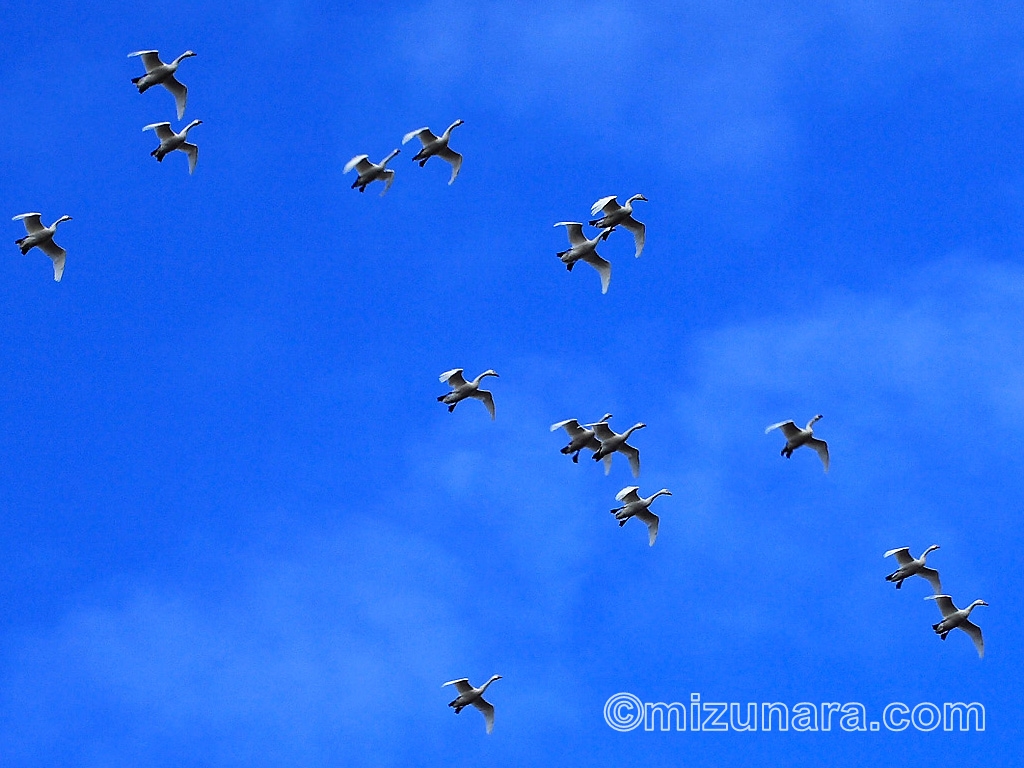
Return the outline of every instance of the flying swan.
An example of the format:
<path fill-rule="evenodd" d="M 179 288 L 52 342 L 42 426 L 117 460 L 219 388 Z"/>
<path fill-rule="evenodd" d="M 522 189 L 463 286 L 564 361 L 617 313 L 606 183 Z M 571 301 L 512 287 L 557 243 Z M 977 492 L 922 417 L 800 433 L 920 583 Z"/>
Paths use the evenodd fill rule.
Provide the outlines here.
<path fill-rule="evenodd" d="M 452 130 L 465 123 L 460 118 L 449 126 L 440 137 L 432 133 L 427 126 L 408 133 L 402 139 L 403 146 L 411 140 L 418 137 L 423 147 L 411 158 L 414 162 L 418 161 L 421 168 L 433 156 L 438 156 L 452 166 L 452 173 L 448 184 L 451 185 L 459 174 L 463 158 L 462 155 L 450 149 L 448 144 Z"/>
<path fill-rule="evenodd" d="M 463 375 L 463 368 L 447 371 L 439 376 L 439 381 L 448 383 L 452 391 L 437 398 L 438 401 L 448 405 L 448 411 L 453 412 L 457 404 L 467 398 L 472 398 L 482 401 L 494 421 L 495 415 L 495 408 L 491 391 L 479 389 L 482 379 L 488 376 L 500 377 L 494 370 L 488 370 L 482 373 L 472 380 L 467 382 Z"/>
<path fill-rule="evenodd" d="M 915 575 L 920 576 L 928 580 L 936 594 L 940 594 L 942 590 L 939 573 L 934 569 L 925 566 L 926 557 L 929 553 L 940 548 L 939 545 L 930 545 L 918 559 L 912 558 L 908 547 L 888 550 L 883 557 L 895 556 L 900 568 L 886 576 L 884 580 L 896 583 L 896 589 L 900 589 L 904 580 Z"/>
<path fill-rule="evenodd" d="M 603 295 L 607 292 L 611 275 L 611 264 L 597 254 L 596 249 L 599 242 L 605 240 L 614 231 L 614 227 L 602 230 L 594 239 L 588 240 L 582 232 L 582 223 L 576 222 L 557 222 L 554 227 L 566 226 L 570 248 L 556 254 L 566 266 L 567 270 L 571 272 L 577 261 L 583 261 L 593 267 L 600 275 Z"/>
<path fill-rule="evenodd" d="M 494 707 L 490 703 L 483 699 L 483 694 L 490 684 L 503 677 L 500 675 L 494 675 L 479 688 L 474 688 L 466 678 L 446 682 L 442 686 L 454 685 L 459 695 L 448 706 L 453 707 L 457 715 L 467 706 L 472 705 L 482 713 L 485 720 L 487 734 L 492 733 L 494 721 Z"/>
<path fill-rule="evenodd" d="M 600 449 L 600 441 L 596 436 L 594 430 L 581 426 L 575 418 L 552 424 L 549 430 L 553 432 L 562 427 L 570 437 L 570 443 L 561 449 L 561 453 L 565 455 L 572 454 L 572 463 L 578 463 L 580 452 L 585 448 L 595 452 Z M 607 422 L 613 415 L 607 412 L 598 422 Z M 606 466 L 611 464 L 611 456 L 605 457 Z"/>
<path fill-rule="evenodd" d="M 824 417 L 820 413 L 809 421 L 804 429 L 800 429 L 792 420 L 776 423 L 766 428 L 765 435 L 776 429 L 781 429 L 787 440 L 786 444 L 780 454 L 789 458 L 796 449 L 804 445 L 808 445 L 816 451 L 824 466 L 824 471 L 828 472 L 830 462 L 827 443 L 814 437 L 812 428 L 813 424 Z"/>
<path fill-rule="evenodd" d="M 198 147 L 194 144 L 187 142 L 187 135 L 190 130 L 198 125 L 202 124 L 202 120 L 193 120 L 178 133 L 174 132 L 169 122 L 154 123 L 144 127 L 143 131 L 154 130 L 161 145 L 150 153 L 160 162 L 171 152 L 177 150 L 183 151 L 188 157 L 190 176 L 195 168 L 198 156 Z"/>
<path fill-rule="evenodd" d="M 601 217 L 590 221 L 590 225 L 604 229 L 621 226 L 633 233 L 636 248 L 635 257 L 640 258 L 645 242 L 645 225 L 635 219 L 632 215 L 633 210 L 632 203 L 637 200 L 647 201 L 646 197 L 640 193 L 631 197 L 620 207 L 615 196 L 608 196 L 597 201 L 592 207 L 591 214 L 596 216 L 599 210 L 605 214 Z"/>
<path fill-rule="evenodd" d="M 639 497 L 639 486 L 629 486 L 621 490 L 616 496 L 616 500 L 625 502 L 623 506 L 610 510 L 619 522 L 619 527 L 624 526 L 630 517 L 635 517 L 645 523 L 648 529 L 649 537 L 649 546 L 653 547 L 658 534 L 659 524 L 659 517 L 651 512 L 649 508 L 654 500 L 661 495 L 672 495 L 668 489 L 661 489 L 648 498 Z"/>
<path fill-rule="evenodd" d="M 65 267 L 66 251 L 54 242 L 53 238 L 60 223 L 72 220 L 72 216 L 64 215 L 57 220 L 49 227 L 43 227 L 41 220 L 41 214 L 37 212 L 32 212 L 13 216 L 12 221 L 22 220 L 27 232 L 26 236 L 15 241 L 24 256 L 34 247 L 38 247 L 53 261 L 54 280 L 60 282 Z"/>
<path fill-rule="evenodd" d="M 958 610 L 949 595 L 932 595 L 925 598 L 927 600 L 935 600 L 938 605 L 943 616 L 943 620 L 931 626 L 943 641 L 953 628 L 960 628 L 971 637 L 980 658 L 984 657 L 984 644 L 981 629 L 969 620 L 969 615 L 976 606 L 988 606 L 988 603 L 982 600 L 976 600 L 964 609 Z"/>
<path fill-rule="evenodd" d="M 387 163 L 401 152 L 396 148 L 378 164 L 374 164 L 369 160 L 368 155 L 358 155 L 352 158 L 344 167 L 345 175 L 355 167 L 358 175 L 351 188 L 358 187 L 360 192 L 364 192 L 366 187 L 374 181 L 381 180 L 385 182 L 385 186 L 380 196 L 384 196 L 394 181 L 394 171 L 386 168 Z"/>
<path fill-rule="evenodd" d="M 186 58 L 196 56 L 195 52 L 188 50 L 168 64 L 162 62 L 156 50 L 131 52 L 128 57 L 141 57 L 147 73 L 138 77 L 132 78 L 132 82 L 137 86 L 139 93 L 143 93 L 154 85 L 162 85 L 174 96 L 177 107 L 177 119 L 182 119 L 186 108 L 187 96 L 187 88 L 181 82 L 176 79 L 175 74 L 181 62 Z"/>
<path fill-rule="evenodd" d="M 598 450 L 594 453 L 592 458 L 596 461 L 611 457 L 613 453 L 618 452 L 627 457 L 634 477 L 638 477 L 640 472 L 640 463 L 639 452 L 635 447 L 628 445 L 626 441 L 634 431 L 646 427 L 645 423 L 637 423 L 621 434 L 615 433 L 604 421 L 586 426 L 593 428 L 601 444 Z M 610 461 L 605 461 L 605 475 L 610 472 Z"/>

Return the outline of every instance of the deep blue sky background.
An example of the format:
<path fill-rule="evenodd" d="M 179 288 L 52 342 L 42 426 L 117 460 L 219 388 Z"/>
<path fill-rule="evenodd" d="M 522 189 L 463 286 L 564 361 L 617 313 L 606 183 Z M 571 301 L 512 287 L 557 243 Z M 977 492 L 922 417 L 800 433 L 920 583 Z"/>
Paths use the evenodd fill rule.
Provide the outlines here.
<path fill-rule="evenodd" d="M 69 257 L 59 286 L 44 255 L 5 245 L 0 271 L 0 762 L 5 766 L 435 766 L 461 759 L 483 765 L 882 765 L 882 760 L 1014 763 L 1022 750 L 1021 579 L 1024 403 L 1024 20 L 1016 3 L 726 3 L 394 3 L 325 8 L 321 3 L 7 4 L 0 15 L 0 178 L 3 216 L 41 210 L 45 223 L 70 213 L 57 238 Z M 887 702 L 978 700 L 989 710 L 986 733 L 616 734 L 603 723 L 602 705 L 618 690 L 649 700 L 862 701 L 875 716 Z M 641 420 L 642 493 L 670 487 L 655 548 L 635 521 L 620 530 L 607 511 L 631 477 L 620 456 L 609 478 L 587 458 L 572 466 L 547 425 L 571 417 L 593 420 L 609 410 L 620 428 Z M 594 199 L 641 192 L 649 242 L 637 261 L 627 232 L 616 232 L 600 250 L 614 265 L 609 294 L 586 265 L 568 275 L 553 255 L 566 246 L 556 220 L 585 220 Z M 153 46 L 169 60 L 189 47 L 200 54 L 181 66 L 201 157 L 192 178 L 180 152 L 157 165 L 145 124 L 174 118 L 173 98 L 160 88 L 139 96 L 128 80 L 142 70 L 125 54 Z M 984 661 L 961 632 L 939 642 L 925 582 L 890 588 L 887 548 L 935 544 L 931 561 L 958 604 L 988 600 L 974 615 L 987 637 Z M 466 159 L 455 185 L 440 160 L 416 168 L 406 146 L 387 197 L 353 192 L 341 166 L 355 153 L 378 160 L 422 124 L 439 131 L 461 116 L 452 144 Z M 495 370 L 496 423 L 472 401 L 447 415 L 436 375 L 452 367 Z M 765 424 L 818 414 L 834 460 L 828 476 L 806 449 L 785 461 Z M 444 680 L 494 674 L 495 733 L 487 738 L 478 712 L 450 713 Z"/>

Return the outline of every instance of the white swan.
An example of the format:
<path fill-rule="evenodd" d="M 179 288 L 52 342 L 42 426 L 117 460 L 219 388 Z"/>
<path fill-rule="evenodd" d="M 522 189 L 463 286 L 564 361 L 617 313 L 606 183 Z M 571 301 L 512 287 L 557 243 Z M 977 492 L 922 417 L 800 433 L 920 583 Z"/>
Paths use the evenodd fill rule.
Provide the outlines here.
<path fill-rule="evenodd" d="M 403 137 L 402 144 L 404 145 L 415 137 L 420 139 L 422 147 L 412 158 L 414 162 L 418 161 L 422 168 L 431 157 L 436 155 L 451 165 L 452 172 L 448 185 L 452 184 L 459 173 L 463 159 L 462 155 L 450 149 L 448 144 L 452 130 L 465 122 L 458 118 L 439 137 L 432 133 L 428 126 L 410 132 Z"/>
<path fill-rule="evenodd" d="M 72 220 L 72 216 L 64 215 L 57 220 L 49 227 L 42 226 L 41 215 L 38 211 L 14 216 L 12 220 L 22 220 L 27 232 L 26 236 L 15 241 L 20 248 L 22 255 L 27 254 L 33 247 L 37 247 L 45 253 L 53 261 L 54 280 L 60 282 L 65 267 L 66 251 L 54 242 L 53 238 L 60 223 Z"/>
<path fill-rule="evenodd" d="M 627 457 L 634 477 L 638 477 L 640 472 L 640 465 L 639 450 L 627 444 L 627 440 L 634 431 L 647 427 L 645 423 L 637 423 L 621 434 L 616 433 L 604 422 L 586 425 L 593 428 L 601 444 L 599 448 L 592 457 L 595 461 L 610 457 L 615 452 L 621 453 Z M 605 461 L 605 474 L 610 473 L 610 462 Z"/>
<path fill-rule="evenodd" d="M 659 523 L 659 517 L 648 510 L 655 498 L 664 495 L 672 495 L 668 489 L 661 489 L 648 498 L 639 497 L 639 486 L 629 486 L 621 490 L 616 496 L 616 500 L 625 502 L 623 506 L 610 510 L 619 522 L 620 527 L 625 525 L 630 517 L 635 517 L 646 524 L 649 534 L 649 546 L 653 546 L 658 535 Z"/>
<path fill-rule="evenodd" d="M 944 640 L 950 631 L 955 628 L 960 628 L 970 636 L 977 650 L 980 659 L 984 657 L 984 644 L 981 629 L 969 620 L 969 616 L 973 609 L 980 605 L 988 607 L 988 603 L 982 600 L 976 600 L 964 609 L 958 610 L 949 595 L 932 595 L 925 598 L 927 600 L 935 600 L 938 605 L 943 616 L 943 620 L 932 625 L 933 630 Z"/>
<path fill-rule="evenodd" d="M 576 222 L 557 222 L 554 227 L 566 226 L 570 248 L 557 254 L 570 273 L 577 261 L 583 261 L 596 269 L 600 276 L 602 285 L 602 295 L 607 292 L 611 275 L 611 264 L 596 253 L 597 244 L 608 237 L 615 228 L 603 229 L 593 240 L 588 240 L 582 232 L 582 223 Z"/>
<path fill-rule="evenodd" d="M 608 196 L 597 201 L 592 207 L 591 214 L 596 216 L 599 211 L 603 211 L 604 215 L 597 219 L 589 221 L 590 225 L 604 229 L 621 226 L 630 231 L 634 236 L 636 248 L 635 257 L 640 258 L 645 242 L 645 225 L 635 219 L 632 215 L 633 210 L 632 203 L 637 200 L 647 201 L 646 197 L 640 193 L 631 197 L 621 206 L 617 202 L 616 196 Z"/>
<path fill-rule="evenodd" d="M 595 434 L 594 430 L 581 426 L 575 418 L 552 424 L 549 430 L 553 432 L 563 427 L 570 438 L 570 443 L 561 449 L 561 453 L 566 455 L 571 454 L 573 463 L 578 463 L 579 453 L 585 448 L 595 452 L 600 449 L 600 443 Z M 612 414 L 607 413 L 598 421 L 605 422 L 612 418 Z M 610 464 L 611 456 L 605 457 L 606 465 Z"/>
<path fill-rule="evenodd" d="M 358 155 L 352 158 L 344 167 L 345 175 L 355 167 L 358 175 L 351 188 L 358 187 L 360 192 L 364 192 L 366 187 L 374 181 L 381 180 L 385 182 L 385 187 L 380 196 L 384 196 L 394 181 L 394 171 L 386 168 L 387 163 L 401 152 L 396 148 L 377 165 L 369 161 L 368 155 Z"/>
<path fill-rule="evenodd" d="M 494 370 L 487 370 L 471 381 L 467 381 L 463 375 L 463 368 L 447 371 L 439 376 L 439 381 L 448 383 L 452 387 L 452 391 L 437 398 L 438 401 L 447 404 L 449 412 L 453 412 L 457 403 L 467 398 L 473 398 L 482 401 L 493 420 L 495 416 L 495 410 L 492 393 L 479 388 L 483 378 L 489 376 L 500 377 Z"/>
<path fill-rule="evenodd" d="M 823 463 L 825 473 L 829 470 L 830 462 L 827 443 L 814 437 L 812 428 L 813 424 L 824 417 L 819 413 L 808 422 L 805 428 L 801 429 L 791 420 L 774 424 L 766 428 L 765 435 L 775 429 L 781 429 L 787 440 L 786 444 L 780 454 L 789 458 L 797 448 L 806 445 L 814 449 Z"/>
<path fill-rule="evenodd" d="M 198 147 L 194 144 L 187 142 L 187 135 L 190 130 L 198 125 L 202 124 L 202 120 L 193 120 L 178 133 L 174 132 L 169 122 L 151 124 L 144 127 L 143 131 L 154 130 L 160 142 L 159 147 L 151 152 L 151 156 L 155 157 L 161 163 L 165 156 L 171 152 L 177 150 L 183 151 L 188 157 L 190 176 L 195 168 L 198 156 Z"/>
<path fill-rule="evenodd" d="M 154 85 L 163 85 L 174 96 L 177 107 L 177 119 L 182 119 L 185 111 L 187 99 L 187 88 L 181 82 L 176 79 L 175 74 L 181 62 L 186 58 L 196 56 L 195 52 L 188 50 L 168 64 L 162 63 L 156 50 L 136 51 L 128 55 L 129 58 L 140 56 L 146 69 L 146 74 L 132 79 L 132 83 L 137 86 L 139 93 L 143 93 Z"/>
<path fill-rule="evenodd" d="M 472 705 L 482 713 L 485 719 L 487 734 L 492 733 L 494 721 L 494 706 L 482 698 L 483 694 L 490 684 L 503 677 L 499 675 L 494 675 L 479 688 L 474 688 L 466 678 L 446 682 L 441 686 L 455 685 L 459 695 L 448 706 L 453 707 L 457 715 L 467 706 Z"/>
<path fill-rule="evenodd" d="M 941 593 L 942 589 L 939 575 L 937 570 L 925 566 L 926 557 L 929 553 L 940 548 L 939 545 L 930 545 L 917 560 L 912 557 L 908 547 L 888 550 L 883 557 L 895 556 L 899 566 L 897 570 L 885 577 L 886 581 L 895 582 L 897 590 L 901 588 L 904 580 L 916 574 L 928 580 L 936 594 Z"/>

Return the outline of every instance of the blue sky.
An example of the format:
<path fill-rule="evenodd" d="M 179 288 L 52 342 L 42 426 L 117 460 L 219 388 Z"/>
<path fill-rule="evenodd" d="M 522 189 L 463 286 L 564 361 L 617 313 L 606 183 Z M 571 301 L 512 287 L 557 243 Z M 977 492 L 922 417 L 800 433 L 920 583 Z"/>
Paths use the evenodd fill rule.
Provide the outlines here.
<path fill-rule="evenodd" d="M 69 257 L 60 285 L 40 252 L 0 257 L 0 762 L 5 766 L 434 766 L 460 758 L 488 765 L 866 765 L 866 754 L 1010 764 L 1022 750 L 1020 555 L 1024 402 L 1023 20 L 1013 4 L 863 2 L 835 3 L 520 3 L 388 3 L 354 8 L 295 3 L 24 4 L 1 13 L 0 168 L 4 214 L 73 215 L 57 234 Z M 859 701 L 876 714 L 889 702 L 980 701 L 989 714 L 985 733 L 616 733 L 603 722 L 604 701 L 623 690 L 649 701 Z M 636 521 L 619 530 L 607 511 L 632 477 L 620 456 L 608 478 L 588 458 L 573 466 L 547 426 L 564 418 L 594 419 L 609 410 L 620 428 L 641 420 L 642 493 L 669 487 L 656 547 Z M 567 246 L 557 220 L 585 220 L 595 199 L 642 192 L 648 246 L 638 260 L 627 232 L 615 232 L 599 251 L 614 264 L 608 295 L 586 265 L 568 274 L 553 255 Z M 181 66 L 200 161 L 192 177 L 180 152 L 156 164 L 145 124 L 174 119 L 173 99 L 160 88 L 139 96 L 128 80 L 142 70 L 129 51 L 198 52 Z M 960 606 L 980 597 L 987 658 L 979 660 L 963 632 L 938 641 L 924 581 L 892 590 L 884 550 L 942 545 L 929 559 Z M 451 145 L 466 158 L 457 182 L 438 159 L 418 169 L 405 146 L 389 195 L 357 194 L 341 167 L 355 153 L 379 160 L 422 124 L 439 131 L 459 117 Z M 766 424 L 818 414 L 833 457 L 828 476 L 806 449 L 784 461 Z M 495 369 L 496 422 L 475 402 L 444 412 L 438 373 Z M 446 679 L 495 675 L 496 730 L 488 738 L 478 712 L 451 713 Z"/>

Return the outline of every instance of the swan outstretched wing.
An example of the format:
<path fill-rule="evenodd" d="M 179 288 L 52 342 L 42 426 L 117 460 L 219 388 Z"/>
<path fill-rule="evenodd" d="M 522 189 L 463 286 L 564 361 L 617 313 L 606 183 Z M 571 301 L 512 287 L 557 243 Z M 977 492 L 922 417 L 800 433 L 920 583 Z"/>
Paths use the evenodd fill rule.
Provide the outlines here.
<path fill-rule="evenodd" d="M 481 697 L 472 702 L 472 705 L 482 713 L 484 717 L 486 725 L 486 730 L 488 734 L 492 733 L 494 724 L 494 707 L 488 702 Z"/>
<path fill-rule="evenodd" d="M 627 503 L 632 503 L 640 501 L 640 498 L 638 494 L 639 488 L 638 486 L 629 486 L 622 489 L 616 494 L 615 499 L 618 501 L 623 501 Z"/>
<path fill-rule="evenodd" d="M 564 429 L 571 438 L 574 438 L 584 431 L 577 419 L 570 419 L 551 425 L 550 430 L 553 432 L 559 429 Z"/>
<path fill-rule="evenodd" d="M 940 594 L 936 594 L 923 598 L 927 600 L 934 600 L 937 604 L 944 618 L 946 618 L 958 611 L 949 595 Z"/>
<path fill-rule="evenodd" d="M 462 155 L 452 150 L 446 146 L 442 148 L 436 153 L 438 157 L 444 160 L 452 166 L 452 173 L 448 185 L 452 184 L 458 175 L 460 170 L 463 159 Z"/>
<path fill-rule="evenodd" d="M 598 439 L 602 441 L 605 441 L 616 436 L 616 434 L 607 423 L 602 421 L 587 426 L 593 429 Z"/>
<path fill-rule="evenodd" d="M 638 449 L 625 443 L 618 448 L 618 451 L 627 457 L 632 471 L 633 477 L 638 477 L 640 473 L 640 458 Z"/>
<path fill-rule="evenodd" d="M 823 464 L 825 472 L 828 472 L 830 464 L 829 454 L 827 444 L 825 441 L 812 437 L 807 441 L 807 445 L 816 451 Z"/>
<path fill-rule="evenodd" d="M 439 375 L 439 381 L 448 383 L 453 389 L 456 389 L 465 386 L 467 383 L 463 375 L 464 369 L 460 368 L 447 371 Z"/>
<path fill-rule="evenodd" d="M 198 149 L 197 145 L 186 142 L 179 148 L 188 155 L 189 169 L 190 176 L 194 171 L 198 157 Z"/>
<path fill-rule="evenodd" d="M 159 67 L 164 66 L 164 64 L 160 59 L 157 50 L 147 50 L 145 51 L 139 51 L 128 54 L 128 58 L 135 57 L 140 57 L 148 73 Z"/>
<path fill-rule="evenodd" d="M 601 279 L 602 289 L 602 294 L 606 294 L 609 286 L 611 275 L 611 263 L 601 257 L 595 252 L 591 252 L 581 258 L 581 260 L 590 265 L 599 273 Z"/>
<path fill-rule="evenodd" d="M 660 521 L 658 516 L 648 510 L 643 510 L 636 513 L 635 517 L 647 526 L 649 535 L 649 546 L 653 547 L 658 534 L 659 524 Z"/>
<path fill-rule="evenodd" d="M 161 142 L 171 138 L 175 135 L 169 122 L 161 122 L 144 126 L 143 131 L 152 130 L 154 131 Z"/>
<path fill-rule="evenodd" d="M 181 120 L 185 112 L 187 100 L 187 88 L 171 74 L 161 83 L 166 89 L 172 93 L 175 99 L 177 110 L 177 118 Z"/>
<path fill-rule="evenodd" d="M 54 280 L 60 282 L 65 267 L 66 255 L 66 251 L 50 239 L 39 244 L 38 246 L 46 255 L 50 257 L 53 263 L 54 275 Z"/>
<path fill-rule="evenodd" d="M 613 213 L 621 208 L 617 202 L 616 197 L 614 194 L 613 196 L 604 197 L 593 204 L 591 211 L 591 215 L 596 215 L 598 211 L 604 211 L 605 215 Z"/>
<path fill-rule="evenodd" d="M 12 218 L 13 221 L 22 220 L 25 227 L 26 233 L 30 235 L 41 231 L 46 228 L 42 225 L 41 218 L 41 214 L 37 212 L 31 212 L 18 215 Z"/>
<path fill-rule="evenodd" d="M 369 160 L 368 155 L 362 154 L 364 155 L 358 155 L 349 160 L 344 167 L 343 172 L 347 174 L 349 172 L 355 167 L 360 177 L 375 166 Z"/>
<path fill-rule="evenodd" d="M 942 591 L 941 583 L 938 571 L 929 567 L 922 567 L 918 572 L 919 575 L 929 581 L 935 593 L 938 594 Z"/>
<path fill-rule="evenodd" d="M 388 169 L 381 172 L 380 177 L 385 183 L 384 189 L 380 194 L 380 198 L 385 195 L 392 185 L 395 177 L 395 171 Z"/>
<path fill-rule="evenodd" d="M 575 247 L 583 244 L 587 242 L 587 238 L 583 235 L 582 223 L 576 222 L 570 222 L 565 221 L 554 224 L 555 227 L 564 226 L 566 227 L 569 241 L 571 246 Z"/>
<path fill-rule="evenodd" d="M 468 678 L 463 678 L 461 679 L 453 680 L 442 684 L 442 688 L 450 685 L 454 685 L 459 693 L 462 694 L 472 691 L 473 689 L 468 680 Z"/>
<path fill-rule="evenodd" d="M 973 642 L 980 658 L 984 657 L 984 643 L 981 629 L 967 618 L 958 626 L 969 635 Z"/>
<path fill-rule="evenodd" d="M 636 248 L 635 257 L 639 258 L 643 250 L 645 242 L 645 225 L 631 216 L 618 224 L 633 233 Z"/>
<path fill-rule="evenodd" d="M 909 551 L 909 547 L 902 547 L 904 548 L 893 549 L 886 552 L 883 557 L 895 556 L 897 563 L 901 566 L 907 565 L 914 560 Z"/>
<path fill-rule="evenodd" d="M 422 145 L 426 146 L 431 143 L 437 141 L 437 136 L 432 133 L 428 127 L 423 127 L 421 128 L 410 132 L 405 135 L 402 140 L 403 145 L 407 143 L 414 138 L 419 138 Z"/>
<path fill-rule="evenodd" d="M 788 421 L 781 422 L 768 426 L 765 430 L 765 435 L 776 429 L 781 429 L 787 438 L 787 439 L 796 436 L 801 431 L 792 420 L 786 420 Z"/>
<path fill-rule="evenodd" d="M 495 409 L 492 392 L 485 390 L 478 390 L 469 396 L 484 403 L 493 421 L 495 418 Z"/>

